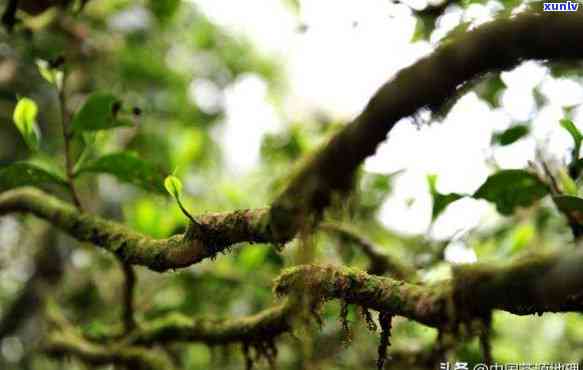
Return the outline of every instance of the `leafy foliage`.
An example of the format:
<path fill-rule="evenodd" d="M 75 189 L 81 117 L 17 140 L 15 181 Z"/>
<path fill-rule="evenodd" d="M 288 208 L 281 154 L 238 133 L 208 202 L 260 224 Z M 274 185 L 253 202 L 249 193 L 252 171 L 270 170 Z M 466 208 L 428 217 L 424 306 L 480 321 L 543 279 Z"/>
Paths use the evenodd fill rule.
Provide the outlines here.
<path fill-rule="evenodd" d="M 20 186 L 35 186 L 56 190 L 52 195 L 69 200 L 70 182 L 79 188 L 85 212 L 98 211 L 102 217 L 120 219 L 132 229 L 155 238 L 166 238 L 183 232 L 189 220 L 196 222 L 186 208 L 198 214 L 266 207 L 286 184 L 292 167 L 341 125 L 310 111 L 291 116 L 284 105 L 286 84 L 280 60 L 265 57 L 248 39 L 206 17 L 194 1 L 160 1 L 101 0 L 89 2 L 85 10 L 75 15 L 53 9 L 37 17 L 22 15 L 21 26 L 3 40 L 0 87 L 1 111 L 10 118 L 14 96 L 34 96 L 36 103 L 28 98 L 19 109 L 17 127 L 27 146 L 14 139 L 14 127 L 0 124 L 0 192 Z M 138 322 L 144 322 L 169 313 L 227 318 L 258 312 L 273 303 L 269 283 L 284 266 L 297 263 L 296 248 L 279 249 L 271 245 L 243 243 L 221 259 L 161 276 L 138 269 L 135 299 Z M 560 216 L 549 202 L 536 202 L 550 192 L 542 179 L 524 170 L 502 170 L 493 174 L 473 196 L 493 202 L 502 214 L 511 215 L 523 206 L 531 209 L 463 236 L 466 251 L 475 252 L 479 261 L 563 247 L 572 240 L 563 215 L 583 222 L 578 176 L 583 171 L 583 159 L 578 159 L 582 136 L 574 117 L 566 114 L 564 126 L 576 144 L 568 174 L 563 168 L 551 168 L 563 194 L 553 198 Z M 343 262 L 364 270 L 372 266 L 370 257 L 388 255 L 405 264 L 414 265 L 424 280 L 433 281 L 435 270 L 448 278 L 450 261 L 444 258 L 445 243 L 433 240 L 431 235 L 402 236 L 380 222 L 381 208 L 392 195 L 396 173 L 370 173 L 360 169 L 349 204 L 340 203 L 351 212 L 324 213 L 324 220 L 352 223 L 378 252 L 361 249 L 357 242 L 318 233 L 311 257 L 315 263 Z M 65 317 L 90 336 L 102 338 L 116 330 L 120 320 L 122 284 L 118 261 L 94 248 L 59 238 L 58 248 L 65 252 L 66 273 L 54 298 L 65 311 Z M 263 135 L 260 163 L 248 174 L 233 176 L 224 154 L 223 132 L 228 96 L 241 81 L 251 78 L 267 85 L 266 102 L 284 123 L 281 131 Z M 550 362 L 583 355 L 576 345 L 583 336 L 583 319 L 575 315 L 564 318 L 550 317 L 521 319 L 497 314 L 494 324 L 494 358 L 500 363 L 531 359 L 532 353 Z M 359 335 L 351 347 L 339 350 L 332 335 L 313 334 L 315 353 L 302 353 L 308 364 L 333 369 L 373 368 L 377 350 L 390 368 L 404 349 L 435 347 L 437 331 L 406 320 L 395 321 L 388 353 L 388 320 L 384 313 L 381 348 L 375 335 Z M 0 268 L 4 277 L 0 286 L 0 311 L 4 312 L 17 295 L 28 273 L 33 254 L 53 239 L 36 239 L 41 223 L 18 217 L 24 226 L 1 236 Z M 414 41 L 435 41 L 449 22 L 441 22 L 448 8 L 462 15 L 458 24 L 439 41 L 448 44 L 474 26 L 468 7 L 490 9 L 492 4 L 483 0 L 453 1 L 412 10 L 416 17 Z M 177 342 L 167 347 L 161 342 L 147 351 L 167 350 L 178 364 L 187 369 L 240 368 L 242 360 L 230 345 L 219 351 L 197 343 Z M 25 368 L 51 370 L 84 368 L 77 360 L 49 359 L 41 353 L 25 353 L 25 361 L 7 361 L 12 341 L 19 339 L 27 351 L 31 332 L 37 337 L 37 328 L 29 328 L 1 343 L 0 368 L 11 370 Z M 474 92 L 492 108 L 502 108 L 500 96 L 507 87 L 498 72 L 460 86 L 460 93 Z M 436 174 L 426 178 L 432 200 L 431 219 L 434 223 L 447 207 L 468 194 L 438 192 Z M 529 136 L 530 123 L 519 123 L 492 136 L 493 152 Z M 543 63 L 554 78 L 581 77 L 581 62 Z M 298 360 L 296 342 L 285 339 L 276 344 L 283 352 L 277 368 L 295 368 Z M 476 365 L 484 360 L 473 340 L 452 349 L 452 355 Z M 342 310 L 353 321 L 353 312 L 333 303 L 322 306 L 321 318 L 328 326 Z M 67 70 L 67 106 L 70 119 L 60 123 L 59 91 Z M 199 97 L 200 80 L 212 88 L 219 103 L 210 110 Z M 119 182 L 98 182 L 101 173 L 147 191 L 121 192 Z M 538 85 L 533 90 L 538 110 L 550 103 Z M 295 17 L 302 14 L 299 0 L 283 0 Z M 26 147 L 44 154 L 48 165 L 35 161 Z M 500 2 L 506 15 L 521 2 L 514 0 Z M 249 343 L 257 358 L 270 349 Z M 136 105 L 144 108 L 140 115 L 132 116 L 126 107 Z M 55 56 L 66 56 L 66 68 L 55 67 Z M 169 193 L 179 205 L 170 207 L 167 198 L 151 195 Z M 66 155 L 73 164 L 73 179 L 67 178 Z M 12 229 L 10 221 L 0 220 L 0 230 Z M 548 328 L 561 327 L 562 334 L 547 335 Z M 302 328 L 293 333 L 302 340 L 307 331 Z M 39 103 L 43 119 L 37 123 Z M 352 330 L 365 328 L 355 321 Z M 185 197 L 181 179 L 188 185 Z M 243 134 L 239 144 L 248 145 Z M 300 29 L 308 34 L 312 27 Z M 175 167 L 175 174 L 165 177 Z M 446 345 L 451 338 L 441 338 Z"/>
<path fill-rule="evenodd" d="M 431 34 L 434 30 L 436 25 L 437 17 L 432 14 L 423 14 L 417 18 L 415 30 L 412 39 L 413 42 L 418 41 L 430 39 L 429 38 Z"/>
<path fill-rule="evenodd" d="M 76 132 L 104 130 L 122 126 L 130 126 L 133 124 L 126 118 L 121 118 L 122 102 L 116 97 L 109 93 L 96 92 L 90 95 L 85 103 L 75 116 L 72 125 L 73 130 Z"/>
<path fill-rule="evenodd" d="M 58 175 L 50 172 L 35 165 L 24 162 L 18 162 L 7 166 L 0 167 L 0 191 L 2 191 L 22 186 L 33 186 L 42 187 L 46 185 L 53 185 L 66 186 L 66 182 Z"/>
<path fill-rule="evenodd" d="M 181 195 L 183 186 L 181 181 L 176 176 L 172 175 L 165 177 L 164 184 L 165 188 L 168 193 L 172 196 L 178 199 Z"/>
<path fill-rule="evenodd" d="M 164 178 L 163 174 L 150 164 L 140 159 L 132 153 L 126 152 L 120 152 L 106 155 L 87 163 L 77 170 L 75 176 L 77 177 L 83 174 L 92 173 L 103 173 L 112 175 L 122 181 L 130 183 L 149 191 L 161 193 L 165 192 L 163 185 Z"/>
<path fill-rule="evenodd" d="M 528 125 L 515 125 L 502 132 L 494 134 L 492 139 L 493 143 L 497 144 L 501 146 L 506 146 L 511 144 L 519 140 L 527 135 L 530 131 Z"/>
<path fill-rule="evenodd" d="M 485 183 L 475 192 L 474 197 L 480 199 L 484 199 L 489 201 L 495 203 L 499 212 L 505 215 L 510 215 L 516 208 L 529 206 L 549 193 L 547 186 L 536 176 L 524 170 L 502 170 L 488 177 Z"/>
<path fill-rule="evenodd" d="M 44 79 L 51 84 L 55 86 L 59 89 L 62 87 L 64 75 L 64 72 L 52 67 L 50 63 L 44 60 L 38 60 L 36 61 L 39 72 Z"/>
<path fill-rule="evenodd" d="M 573 159 L 578 159 L 579 153 L 580 153 L 581 143 L 583 140 L 583 135 L 575 125 L 572 120 L 566 118 L 562 118 L 560 122 L 561 126 L 570 134 L 572 138 L 574 143 L 573 154 Z"/>
<path fill-rule="evenodd" d="M 553 199 L 558 209 L 565 214 L 571 216 L 575 220 L 582 224 L 583 224 L 583 199 L 575 196 L 569 195 L 560 195 L 553 197 Z"/>
<path fill-rule="evenodd" d="M 430 192 L 433 200 L 432 213 L 432 221 L 435 221 L 437 218 L 447 207 L 449 205 L 457 200 L 461 199 L 464 195 L 456 193 L 443 194 L 437 191 L 437 175 L 429 175 L 427 178 L 428 183 Z"/>
<path fill-rule="evenodd" d="M 16 126 L 20 132 L 26 143 L 29 148 L 34 151 L 38 150 L 40 141 L 40 133 L 37 122 L 38 107 L 34 101 L 26 97 L 20 99 L 16 105 L 13 115 L 13 119 Z"/>
<path fill-rule="evenodd" d="M 159 21 L 163 22 L 167 22 L 171 20 L 171 19 L 178 10 L 180 6 L 181 0 L 167 0 L 165 1 L 151 0 L 147 3 L 153 13 L 158 19 Z"/>

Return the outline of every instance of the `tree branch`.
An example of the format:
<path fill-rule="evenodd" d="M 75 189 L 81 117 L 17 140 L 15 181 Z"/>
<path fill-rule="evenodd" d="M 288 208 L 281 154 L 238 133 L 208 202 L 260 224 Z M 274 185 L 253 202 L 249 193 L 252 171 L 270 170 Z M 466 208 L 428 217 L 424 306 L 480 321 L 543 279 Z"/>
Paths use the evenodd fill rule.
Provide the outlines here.
<path fill-rule="evenodd" d="M 124 261 L 120 261 L 124 279 L 123 302 L 123 310 L 122 319 L 123 321 L 125 334 L 129 333 L 136 327 L 136 323 L 134 311 L 134 295 L 136 283 L 136 273 L 132 265 Z"/>
<path fill-rule="evenodd" d="M 87 363 L 95 365 L 114 364 L 118 364 L 127 366 L 132 369 L 157 370 L 173 370 L 172 361 L 165 356 L 159 351 L 154 351 L 149 348 L 119 345 L 118 343 L 112 345 L 100 344 L 88 341 L 76 333 L 73 328 L 63 328 L 60 330 L 52 332 L 47 340 L 43 349 L 45 353 L 55 356 L 74 356 L 82 360 Z"/>
<path fill-rule="evenodd" d="M 257 314 L 237 319 L 223 321 L 210 319 L 193 319 L 178 313 L 172 313 L 164 317 L 152 320 L 137 327 L 129 335 L 122 338 L 116 333 L 109 333 L 93 338 L 81 334 L 55 309 L 49 311 L 49 319 L 55 329 L 46 340 L 43 349 L 45 353 L 55 356 L 72 355 L 88 363 L 96 365 L 109 364 L 118 364 L 136 368 L 152 370 L 172 369 L 171 361 L 160 353 L 151 351 L 152 346 L 171 342 L 201 342 L 210 345 L 224 345 L 234 343 L 242 343 L 252 346 L 260 346 L 268 343 L 272 344 L 277 337 L 283 333 L 290 331 L 293 311 L 299 307 L 293 304 L 291 300 L 287 300 L 280 304 L 264 310 Z"/>
<path fill-rule="evenodd" d="M 239 342 L 251 343 L 272 340 L 281 334 L 291 329 L 292 314 L 295 306 L 287 299 L 284 303 L 275 306 L 264 310 L 257 314 L 242 318 L 223 321 L 207 319 L 193 319 L 177 313 L 171 314 L 163 318 L 146 323 L 128 338 L 131 343 L 140 344 L 145 344 L 169 342 L 203 342 L 209 344 L 225 344 Z"/>
<path fill-rule="evenodd" d="M 459 86 L 490 71 L 508 69 L 527 59 L 541 59 L 579 58 L 583 56 L 583 15 L 578 12 L 561 14 L 525 12 L 519 15 L 490 22 L 441 45 L 434 53 L 400 72 L 390 81 L 380 88 L 362 113 L 301 165 L 287 187 L 276 199 L 270 209 L 245 210 L 230 213 L 205 215 L 198 218 L 202 227 L 191 224 L 185 234 L 159 240 L 147 237 L 118 224 L 77 212 L 69 206 L 53 197 L 31 189 L 12 190 L 0 195 L 0 215 L 12 212 L 28 212 L 45 219 L 77 239 L 90 242 L 111 251 L 128 263 L 142 265 L 158 271 L 189 266 L 222 251 L 239 242 L 269 242 L 282 244 L 290 240 L 312 216 L 318 216 L 329 205 L 332 193 L 349 191 L 352 186 L 354 172 L 366 157 L 372 154 L 398 120 L 413 114 L 420 108 L 439 105 L 455 94 Z"/>
<path fill-rule="evenodd" d="M 521 315 L 549 312 L 583 311 L 583 272 L 579 267 L 583 261 L 583 251 L 564 255 L 550 254 L 529 256 L 502 266 L 498 264 L 473 264 L 454 267 L 454 278 L 431 285 L 415 284 L 369 274 L 357 269 L 339 266 L 306 265 L 296 266 L 285 271 L 274 281 L 274 292 L 279 295 L 287 295 L 295 291 L 308 292 L 311 297 L 317 300 L 338 299 L 367 308 L 402 316 L 432 327 L 442 328 L 453 322 L 468 322 L 476 318 L 481 319 L 494 308 Z M 177 313 L 143 323 L 124 339 L 124 343 L 134 345 L 147 345 L 170 342 L 201 342 L 209 344 L 247 343 L 272 340 L 283 333 L 291 330 L 295 314 L 304 307 L 291 300 L 293 296 L 280 304 L 252 316 L 224 321 L 209 319 L 193 319 Z M 116 334 L 109 334 L 93 339 L 108 342 Z M 453 300 L 456 311 L 453 317 L 447 304 Z"/>
<path fill-rule="evenodd" d="M 330 202 L 332 192 L 348 192 L 352 185 L 354 172 L 363 160 L 374 153 L 379 143 L 386 139 L 387 134 L 400 119 L 407 117 L 424 107 L 437 107 L 452 97 L 463 83 L 479 77 L 490 71 L 508 69 L 525 60 L 536 60 L 582 58 L 583 50 L 579 47 L 583 42 L 583 15 L 579 12 L 557 14 L 528 11 L 512 17 L 494 20 L 443 44 L 430 55 L 402 70 L 391 80 L 381 87 L 369 102 L 364 111 L 298 168 L 289 185 L 276 200 L 271 209 L 271 225 L 276 235 L 283 239 L 292 237 L 309 215 L 320 213 Z"/>
<path fill-rule="evenodd" d="M 382 312 L 397 314 L 430 326 L 439 328 L 453 322 L 467 321 L 482 317 L 493 309 L 498 309 L 519 315 L 548 312 L 583 311 L 583 272 L 578 268 L 583 262 L 583 253 L 570 253 L 566 255 L 538 255 L 518 260 L 506 266 L 483 264 L 464 265 L 454 268 L 454 278 L 434 285 L 422 285 L 403 282 L 386 277 L 379 277 L 351 268 L 335 266 L 304 265 L 288 269 L 275 281 L 275 292 L 281 296 L 297 290 L 308 292 L 316 299 L 338 299 Z M 452 299 L 455 304 L 455 317 L 451 317 L 448 304 Z"/>
<path fill-rule="evenodd" d="M 145 266 L 156 271 L 164 271 L 168 269 L 184 267 L 197 263 L 206 258 L 214 256 L 234 244 L 241 242 L 267 242 L 272 241 L 269 229 L 262 224 L 263 217 L 268 211 L 264 209 L 235 211 L 231 213 L 208 214 L 198 217 L 199 225 L 195 228 L 190 226 L 184 234 L 176 235 L 166 239 L 155 239 L 136 232 L 121 224 L 80 212 L 67 203 L 34 188 L 19 188 L 0 193 L 0 216 L 10 213 L 30 213 L 49 222 L 71 236 L 82 242 L 89 242 L 113 253 L 130 264 Z"/>
<path fill-rule="evenodd" d="M 367 272 L 372 275 L 383 275 L 388 272 L 393 278 L 412 281 L 416 279 L 416 269 L 409 265 L 380 251 L 378 247 L 371 241 L 361 236 L 349 226 L 336 223 L 331 223 L 327 222 L 320 225 L 320 229 L 337 234 L 341 237 L 346 239 L 354 243 L 360 247 L 363 252 L 370 260 L 370 264 Z"/>

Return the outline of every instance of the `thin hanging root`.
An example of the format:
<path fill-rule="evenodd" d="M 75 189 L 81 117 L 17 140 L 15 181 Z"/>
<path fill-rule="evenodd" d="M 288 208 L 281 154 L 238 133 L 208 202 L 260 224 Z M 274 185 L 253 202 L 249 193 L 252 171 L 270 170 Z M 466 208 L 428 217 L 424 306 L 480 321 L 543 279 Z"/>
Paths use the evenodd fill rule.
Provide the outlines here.
<path fill-rule="evenodd" d="M 271 357 L 275 360 L 277 358 L 278 352 L 277 347 L 274 340 L 273 339 L 266 341 L 266 348 Z"/>
<path fill-rule="evenodd" d="M 361 311 L 363 318 L 364 318 L 367 325 L 368 330 L 372 332 L 376 332 L 377 330 L 377 326 L 373 319 L 371 314 L 370 311 L 366 308 L 361 306 Z"/>
<path fill-rule="evenodd" d="M 347 302 L 343 301 L 341 303 L 340 320 L 341 322 L 344 335 L 344 343 L 347 345 L 351 343 L 352 339 L 352 334 L 349 326 L 348 315 L 349 304 Z"/>
<path fill-rule="evenodd" d="M 489 328 L 487 330 L 482 333 L 479 338 L 480 346 L 483 357 L 483 363 L 488 366 L 493 363 L 492 362 L 492 353 Z"/>
<path fill-rule="evenodd" d="M 321 308 L 321 301 L 315 301 L 310 303 L 309 308 L 309 309 L 311 316 L 315 321 L 320 329 L 322 329 L 324 322 L 322 318 L 320 310 Z"/>
<path fill-rule="evenodd" d="M 277 353 L 274 342 L 272 339 L 264 341 L 256 342 L 254 345 L 257 355 L 257 361 L 262 357 L 266 359 L 268 363 L 271 370 L 276 370 L 276 361 L 275 361 Z"/>
<path fill-rule="evenodd" d="M 267 361 L 271 370 L 276 370 L 276 360 L 278 352 L 275 342 L 274 338 L 268 338 L 268 339 L 251 342 L 242 342 L 242 352 L 245 360 L 246 370 L 252 370 L 255 364 L 263 358 Z M 254 348 L 255 356 L 252 356 L 252 351 L 250 350 Z"/>
<path fill-rule="evenodd" d="M 480 347 L 482 352 L 484 364 L 489 365 L 493 363 L 491 343 L 492 312 L 485 315 L 482 321 L 483 326 L 479 337 Z"/>
<path fill-rule="evenodd" d="M 251 353 L 249 345 L 247 342 L 243 342 L 242 345 L 242 351 L 245 361 L 245 366 L 246 370 L 252 370 L 254 366 L 254 362 Z"/>
<path fill-rule="evenodd" d="M 393 316 L 391 313 L 379 312 L 379 321 L 381 329 L 381 333 L 380 342 L 378 349 L 377 370 L 383 370 L 384 366 L 387 356 L 387 350 L 390 343 L 390 339 L 391 323 Z"/>

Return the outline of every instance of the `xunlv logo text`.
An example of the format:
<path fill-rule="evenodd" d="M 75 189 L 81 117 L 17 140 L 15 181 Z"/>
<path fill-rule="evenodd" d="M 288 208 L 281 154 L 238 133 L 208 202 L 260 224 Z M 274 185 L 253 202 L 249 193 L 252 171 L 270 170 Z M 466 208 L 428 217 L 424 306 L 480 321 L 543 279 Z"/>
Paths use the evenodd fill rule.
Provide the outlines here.
<path fill-rule="evenodd" d="M 580 3 L 568 1 L 566 2 L 560 2 L 554 3 L 548 2 L 549 3 L 544 3 L 544 11 L 547 12 L 559 11 L 560 12 L 572 12 L 577 11 L 579 4 Z"/>

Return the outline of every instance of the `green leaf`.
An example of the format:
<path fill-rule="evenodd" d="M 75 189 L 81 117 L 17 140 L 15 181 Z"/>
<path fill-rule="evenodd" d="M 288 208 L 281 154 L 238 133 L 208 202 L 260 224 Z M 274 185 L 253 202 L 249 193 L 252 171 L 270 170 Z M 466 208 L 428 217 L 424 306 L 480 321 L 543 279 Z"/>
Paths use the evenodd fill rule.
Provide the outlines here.
<path fill-rule="evenodd" d="M 17 162 L 0 168 L 0 191 L 4 191 L 8 189 L 24 186 L 35 186 L 37 187 L 45 185 L 54 184 L 66 187 L 67 186 L 66 181 L 57 175 L 30 163 L 22 162 Z"/>
<path fill-rule="evenodd" d="M 440 214 L 452 203 L 465 196 L 457 193 L 453 193 L 443 194 L 438 192 L 436 187 L 437 179 L 437 175 L 428 175 L 427 179 L 429 187 L 430 192 L 432 196 L 433 201 L 432 214 L 432 221 L 435 221 Z"/>
<path fill-rule="evenodd" d="M 514 255 L 523 249 L 531 243 L 534 238 L 536 234 L 536 230 L 534 226 L 530 224 L 525 224 L 521 225 L 518 225 L 512 233 L 509 246 L 508 251 L 510 255 Z"/>
<path fill-rule="evenodd" d="M 416 24 L 413 36 L 411 41 L 414 42 L 424 40 L 428 40 L 435 28 L 436 24 L 437 17 L 433 15 L 421 15 L 417 17 Z"/>
<path fill-rule="evenodd" d="M 554 203 L 561 212 L 580 224 L 583 224 L 583 199 L 575 196 L 565 195 L 553 196 Z"/>
<path fill-rule="evenodd" d="M 34 151 L 38 150 L 40 139 L 40 132 L 36 120 L 38 112 L 38 108 L 35 102 L 28 98 L 24 97 L 19 100 L 13 113 L 13 119 L 16 126 L 20 132 L 29 148 Z"/>
<path fill-rule="evenodd" d="M 180 6 L 181 0 L 163 0 L 165 1 L 157 0 L 150 0 L 148 4 L 151 11 L 156 17 L 160 22 L 166 22 L 170 20 L 174 16 L 178 10 Z"/>
<path fill-rule="evenodd" d="M 571 162 L 569 165 L 569 171 L 570 177 L 574 179 L 578 179 L 580 175 L 583 170 L 583 159 L 580 158 Z"/>
<path fill-rule="evenodd" d="M 182 187 L 183 189 L 182 183 L 177 177 L 173 175 L 168 175 L 164 181 L 164 186 L 169 194 L 174 197 L 180 209 L 184 215 L 190 219 L 193 224 L 198 224 L 194 218 L 184 206 L 181 201 L 180 198 L 182 194 Z"/>
<path fill-rule="evenodd" d="M 51 68 L 49 62 L 42 60 L 37 60 L 36 62 L 38 70 L 41 75 L 46 81 L 60 89 L 62 86 L 64 76 L 63 71 Z"/>
<path fill-rule="evenodd" d="M 528 207 L 549 193 L 548 187 L 536 176 L 524 170 L 514 169 L 500 171 L 488 177 L 484 184 L 477 190 L 473 197 L 477 199 L 484 199 L 489 201 L 495 203 L 499 212 L 505 215 L 512 214 L 516 207 Z"/>
<path fill-rule="evenodd" d="M 525 136 L 529 133 L 529 127 L 525 125 L 516 125 L 504 131 L 499 133 L 495 133 L 492 137 L 492 142 L 499 145 L 504 146 L 509 145 L 517 141 Z"/>
<path fill-rule="evenodd" d="M 139 158 L 132 153 L 126 152 L 109 154 L 87 163 L 81 166 L 79 170 L 74 174 L 77 176 L 86 173 L 103 173 L 110 174 L 122 181 L 127 182 L 144 189 L 148 191 L 164 193 L 164 189 L 162 185 L 164 177 L 155 167 Z"/>
<path fill-rule="evenodd" d="M 583 135 L 575 125 L 572 120 L 564 118 L 560 120 L 561 126 L 567 130 L 573 139 L 574 143 L 573 155 L 575 159 L 578 158 L 580 150 L 582 139 L 583 141 Z"/>
<path fill-rule="evenodd" d="M 77 132 L 104 130 L 122 126 L 132 126 L 131 121 L 118 117 L 121 106 L 121 102 L 118 98 L 111 94 L 98 92 L 91 95 L 75 116 L 72 125 L 73 130 Z"/>
<path fill-rule="evenodd" d="M 494 74 L 480 82 L 475 86 L 474 90 L 478 96 L 489 104 L 492 108 L 496 108 L 500 106 L 499 102 L 499 98 L 502 91 L 506 86 L 500 77 L 499 73 Z"/>
<path fill-rule="evenodd" d="M 564 193 L 568 195 L 577 195 L 578 191 L 577 186 L 574 180 L 572 179 L 564 168 L 560 168 L 558 173 L 559 175 L 559 181 L 561 185 L 561 187 Z"/>
<path fill-rule="evenodd" d="M 165 188 L 170 195 L 176 198 L 178 198 L 181 196 L 183 187 L 182 183 L 180 179 L 173 175 L 168 175 L 164 181 L 164 184 Z"/>

